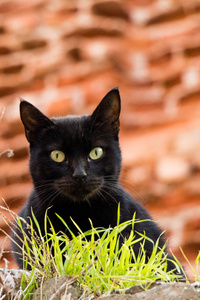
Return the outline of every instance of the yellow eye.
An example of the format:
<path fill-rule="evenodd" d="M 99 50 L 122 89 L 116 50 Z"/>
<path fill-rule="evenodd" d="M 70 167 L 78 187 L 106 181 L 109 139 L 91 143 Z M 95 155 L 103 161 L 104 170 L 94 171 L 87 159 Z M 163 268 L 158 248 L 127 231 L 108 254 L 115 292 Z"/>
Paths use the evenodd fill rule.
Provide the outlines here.
<path fill-rule="evenodd" d="M 65 159 L 65 155 L 62 151 L 58 150 L 53 150 L 55 151 L 52 151 L 50 155 L 51 159 L 55 161 L 56 162 L 63 162 Z"/>
<path fill-rule="evenodd" d="M 103 153 L 103 149 L 100 147 L 97 147 L 93 148 L 89 154 L 89 156 L 92 160 L 96 160 L 102 157 Z"/>

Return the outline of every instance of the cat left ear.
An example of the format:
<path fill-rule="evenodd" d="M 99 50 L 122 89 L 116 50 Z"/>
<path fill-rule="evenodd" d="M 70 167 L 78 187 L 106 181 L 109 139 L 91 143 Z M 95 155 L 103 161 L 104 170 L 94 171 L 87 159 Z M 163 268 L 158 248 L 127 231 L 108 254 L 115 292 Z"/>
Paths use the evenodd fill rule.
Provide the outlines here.
<path fill-rule="evenodd" d="M 119 118 L 121 109 L 121 103 L 120 96 L 118 88 L 114 88 L 105 95 L 105 96 L 95 110 L 92 115 L 92 117 L 95 123 L 100 123 L 105 124 L 105 126 L 109 125 L 112 129 L 116 131 L 116 129 L 118 134 L 119 130 L 120 124 Z"/>
<path fill-rule="evenodd" d="M 39 132 L 44 128 L 45 128 L 49 127 L 53 125 L 53 122 L 43 114 L 34 106 L 30 103 L 22 99 L 20 99 L 20 113 L 21 119 L 25 129 L 25 134 L 27 139 L 31 144 L 36 139 Z"/>

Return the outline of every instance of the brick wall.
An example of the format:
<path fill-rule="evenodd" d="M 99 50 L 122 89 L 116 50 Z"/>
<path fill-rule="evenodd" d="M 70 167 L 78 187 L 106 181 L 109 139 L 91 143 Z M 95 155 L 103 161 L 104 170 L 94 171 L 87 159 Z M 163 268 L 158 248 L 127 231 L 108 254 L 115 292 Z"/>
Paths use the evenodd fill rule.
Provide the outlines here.
<path fill-rule="evenodd" d="M 14 212 L 18 212 L 30 191 L 32 186 L 28 169 L 28 146 L 19 117 L 19 97 L 28 100 L 49 116 L 90 113 L 105 94 L 112 88 L 119 85 L 122 99 L 121 131 L 120 135 L 123 158 L 122 183 L 151 213 L 163 229 L 167 230 L 170 246 L 178 256 L 180 245 L 193 264 L 200 247 L 200 1 L 196 0 L 122 0 L 75 0 L 71 1 L 63 0 L 5 0 L 0 2 L 0 112 L 5 106 L 5 112 L 0 122 L 0 152 L 8 148 L 13 149 L 15 156 L 8 158 L 5 152 L 0 159 L 0 204 L 6 206 L 2 198 Z M 8 233 L 8 228 L 1 217 L 0 227 Z M 4 236 L 0 231 L 0 246 L 3 246 Z M 3 249 L 9 250 L 8 240 Z M 12 259 L 8 267 L 15 266 Z M 12 218 L 9 214 L 5 213 L 7 218 Z M 9 254 L 4 256 L 10 260 Z"/>

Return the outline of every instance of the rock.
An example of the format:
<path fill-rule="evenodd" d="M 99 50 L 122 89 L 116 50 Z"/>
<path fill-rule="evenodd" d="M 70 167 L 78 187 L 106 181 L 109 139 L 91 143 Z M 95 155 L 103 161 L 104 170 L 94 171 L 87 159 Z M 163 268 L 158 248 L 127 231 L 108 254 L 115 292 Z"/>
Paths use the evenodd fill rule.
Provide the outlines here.
<path fill-rule="evenodd" d="M 0 268 L 0 299 L 21 299 L 21 292 L 20 288 L 22 276 L 26 275 L 26 279 L 30 277 L 30 272 L 21 270 L 11 269 L 4 268 Z"/>
<path fill-rule="evenodd" d="M 159 181 L 166 183 L 177 183 L 181 182 L 187 178 L 190 173 L 190 166 L 188 162 L 182 158 L 177 156 L 167 156 L 162 158 L 158 161 L 155 171 L 156 175 L 156 176 Z"/>
<path fill-rule="evenodd" d="M 145 291 L 141 286 L 134 286 L 125 290 L 117 290 L 108 296 L 105 294 L 100 296 L 99 299 L 110 300 L 138 300 L 142 299 L 149 300 L 174 300 L 172 299 L 181 300 L 193 300 L 200 299 L 200 283 L 190 284 L 181 282 L 171 283 L 156 282 L 150 286 L 148 290 Z M 88 300 L 96 297 L 92 294 L 84 297 L 80 287 L 76 279 L 66 275 L 54 277 L 43 282 L 41 282 L 40 287 L 33 291 L 29 294 L 30 300 L 50 299 L 65 300 L 77 300 L 81 298 L 84 300 Z M 20 287 L 21 279 L 23 273 L 28 279 L 31 274 L 22 270 L 9 270 L 6 268 L 0 270 L 0 295 L 1 299 L 21 299 L 23 292 Z"/>
<path fill-rule="evenodd" d="M 192 286 L 190 284 L 182 283 L 165 283 L 148 290 L 144 291 L 140 291 L 137 293 L 133 295 L 128 294 L 122 295 L 112 295 L 105 297 L 102 298 L 105 300 L 138 300 L 142 299 L 149 300 L 162 300 L 160 299 L 167 300 L 193 300 L 200 299 L 200 295 L 198 291 Z"/>
<path fill-rule="evenodd" d="M 51 299 L 64 300 L 68 299 L 72 300 L 76 300 L 80 299 L 81 291 L 76 281 L 70 284 L 70 281 L 71 277 L 66 275 L 62 275 L 64 276 L 56 277 L 52 278 L 45 281 L 39 288 L 32 292 L 31 299 L 32 300 L 40 300 L 42 296 L 42 299 Z"/>

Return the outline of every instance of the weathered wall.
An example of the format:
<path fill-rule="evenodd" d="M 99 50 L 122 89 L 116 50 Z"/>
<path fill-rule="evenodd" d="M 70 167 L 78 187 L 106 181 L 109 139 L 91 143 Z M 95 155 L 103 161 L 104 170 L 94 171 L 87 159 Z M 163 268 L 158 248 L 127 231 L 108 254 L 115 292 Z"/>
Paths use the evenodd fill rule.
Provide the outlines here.
<path fill-rule="evenodd" d="M 0 159 L 0 197 L 4 198 L 7 204 L 13 211 L 18 212 L 32 188 L 28 168 L 28 144 L 25 139 L 18 112 L 19 96 L 31 102 L 49 116 L 58 115 L 90 113 L 109 89 L 119 85 L 122 99 L 121 131 L 120 135 L 123 160 L 122 183 L 135 197 L 145 205 L 163 229 L 167 230 L 171 247 L 177 255 L 179 246 L 182 246 L 192 263 L 200 248 L 200 1 L 196 0 L 129 0 L 78 0 L 48 0 L 5 0 L 0 2 L 0 110 L 5 107 L 5 112 L 0 124 L 0 152 L 7 148 L 13 149 L 15 155 L 10 159 L 4 154 Z M 0 219 L 0 228 L 8 230 L 4 222 Z M 5 238 L 0 232 L 0 246 Z M 4 249 L 9 250 L 8 241 Z M 0 205 L 5 205 L 2 199 Z M 14 266 L 12 261 L 9 266 Z"/>

